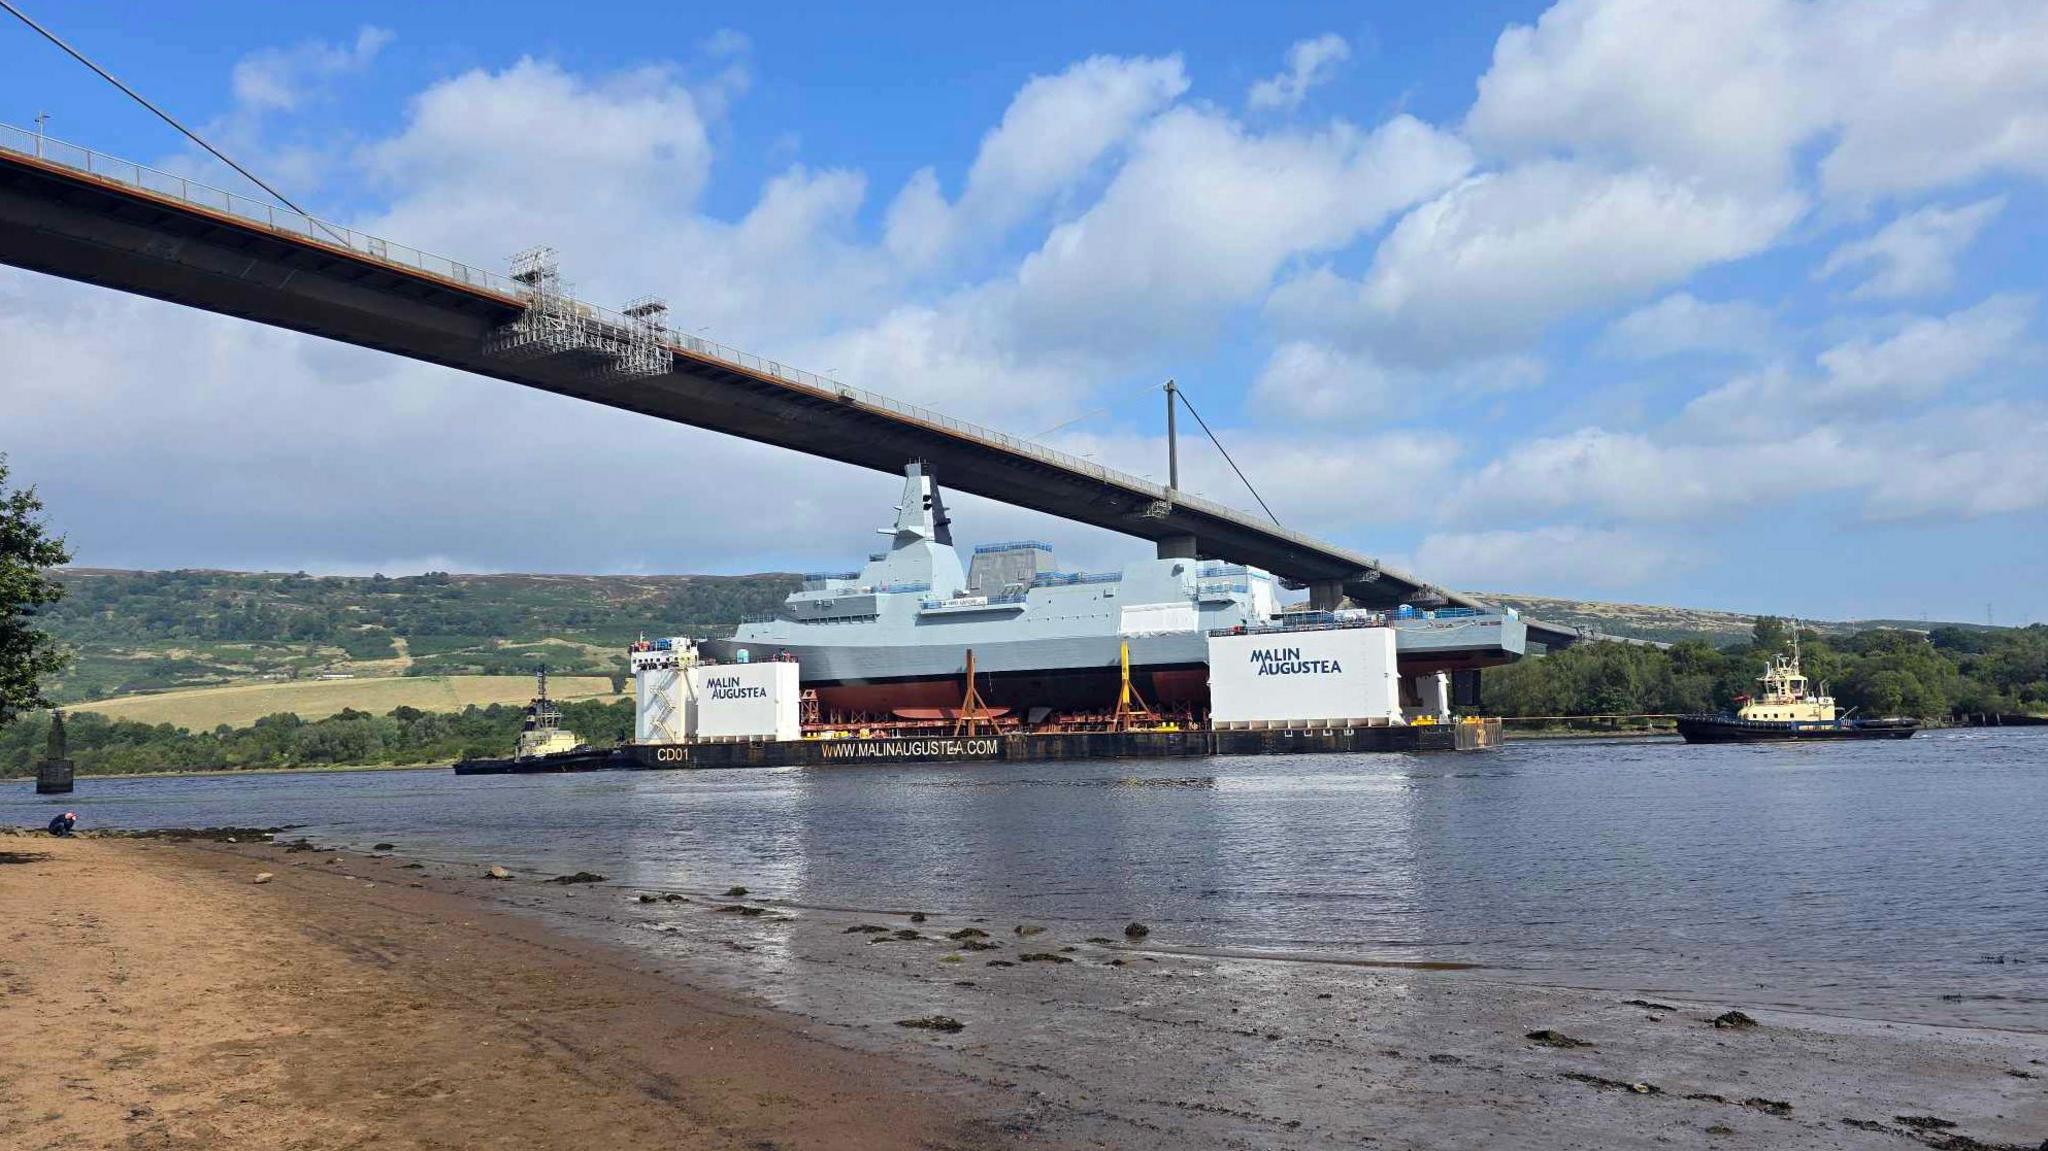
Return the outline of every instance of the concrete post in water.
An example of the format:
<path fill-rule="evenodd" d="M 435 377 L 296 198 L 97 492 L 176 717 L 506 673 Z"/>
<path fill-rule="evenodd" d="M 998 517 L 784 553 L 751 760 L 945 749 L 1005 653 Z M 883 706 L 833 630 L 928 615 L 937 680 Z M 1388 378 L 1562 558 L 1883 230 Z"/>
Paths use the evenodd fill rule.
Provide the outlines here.
<path fill-rule="evenodd" d="M 66 756 L 66 741 L 62 713 L 53 711 L 45 758 L 38 765 L 36 794 L 68 794 L 74 790 L 73 762 Z"/>

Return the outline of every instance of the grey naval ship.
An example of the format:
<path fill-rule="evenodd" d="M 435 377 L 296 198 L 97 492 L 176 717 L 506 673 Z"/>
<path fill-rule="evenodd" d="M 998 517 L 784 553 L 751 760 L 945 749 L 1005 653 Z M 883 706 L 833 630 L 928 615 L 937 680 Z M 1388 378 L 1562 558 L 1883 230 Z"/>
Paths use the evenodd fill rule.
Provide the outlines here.
<path fill-rule="evenodd" d="M 1274 626 L 1355 626 L 1367 612 L 1283 612 L 1277 582 L 1268 572 L 1213 560 L 1141 559 L 1099 575 L 1061 571 L 1048 543 L 1019 541 L 976 546 L 963 566 L 939 490 L 925 465 L 908 465 L 894 526 L 879 529 L 889 542 L 857 571 L 808 575 L 772 617 L 748 620 L 730 638 L 703 641 L 700 652 L 717 663 L 794 659 L 803 684 L 831 714 L 934 719 L 961 705 L 969 650 L 982 703 L 1034 723 L 1047 713 L 1106 710 L 1118 699 L 1126 643 L 1133 685 L 1157 707 L 1199 712 L 1208 700 L 1207 639 L 1211 633 Z M 1513 611 L 1399 608 L 1384 615 L 1395 631 L 1403 679 L 1509 662 L 1523 654 L 1527 629 Z"/>

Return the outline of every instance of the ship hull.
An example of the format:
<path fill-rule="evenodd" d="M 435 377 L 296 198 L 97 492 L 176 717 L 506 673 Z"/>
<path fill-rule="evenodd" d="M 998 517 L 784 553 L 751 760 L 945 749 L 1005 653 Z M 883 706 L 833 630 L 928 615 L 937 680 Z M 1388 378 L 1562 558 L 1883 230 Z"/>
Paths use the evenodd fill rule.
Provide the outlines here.
<path fill-rule="evenodd" d="M 1787 721 L 1744 720 L 1724 715 L 1681 716 L 1677 722 L 1679 734 L 1689 743 L 1743 743 L 1907 739 L 1920 729 L 1919 720 L 1898 718 L 1863 720 L 1842 720 L 1831 723 L 1799 723 Z"/>
<path fill-rule="evenodd" d="M 837 632 L 838 628 L 806 629 L 785 624 L 782 634 L 749 634 L 700 642 L 700 650 L 713 661 L 786 657 L 798 662 L 803 687 L 816 690 L 823 711 L 883 716 L 902 708 L 957 707 L 963 698 L 966 652 L 973 650 L 984 703 L 1021 709 L 1047 707 L 1062 711 L 1104 710 L 1114 706 L 1119 692 L 1121 648 L 1128 643 L 1134 686 L 1149 705 L 1168 708 L 1205 706 L 1208 700 L 1207 631 L 1122 635 L 1116 633 L 1008 639 L 982 637 L 889 643 L 807 642 L 806 630 Z M 1402 622 L 1395 625 L 1400 673 L 1416 675 L 1501 663 L 1520 655 L 1525 635 L 1521 620 L 1494 618 Z"/>
<path fill-rule="evenodd" d="M 977 669 L 977 685 L 982 702 L 988 707 L 1008 710 L 1020 716 L 1033 707 L 1065 711 L 1097 711 L 1113 707 L 1122 688 L 1120 671 L 1115 667 L 980 673 Z M 958 708 L 964 696 L 964 679 L 956 677 L 845 681 L 804 681 L 805 688 L 816 691 L 823 711 L 881 716 L 914 710 Z M 1199 705 L 1207 700 L 1207 666 L 1132 667 L 1132 684 L 1144 701 L 1162 708 Z"/>

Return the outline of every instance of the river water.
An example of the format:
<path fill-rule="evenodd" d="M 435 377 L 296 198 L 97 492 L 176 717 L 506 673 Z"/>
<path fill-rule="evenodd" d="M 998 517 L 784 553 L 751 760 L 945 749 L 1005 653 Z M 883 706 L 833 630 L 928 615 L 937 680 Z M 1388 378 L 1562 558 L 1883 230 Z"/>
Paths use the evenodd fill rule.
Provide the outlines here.
<path fill-rule="evenodd" d="M 1098 935 L 1140 918 L 1160 946 L 1333 960 L 1475 964 L 1484 978 L 1733 997 L 1747 1003 L 1888 1019 L 2048 1030 L 2048 730 L 1943 730 L 1900 741 L 1829 746 L 1688 747 L 1673 741 L 1516 742 L 1496 753 L 1019 764 L 954 768 L 903 766 L 458 778 L 444 770 L 81 781 L 76 795 L 44 801 L 24 782 L 0 790 L 0 824 L 41 824 L 58 805 L 77 811 L 84 828 L 298 824 L 317 841 L 356 848 L 391 840 L 410 856 L 554 872 L 590 869 L 634 885 L 710 892 L 743 883 L 756 897 L 802 906 L 939 912 L 1036 921 Z"/>

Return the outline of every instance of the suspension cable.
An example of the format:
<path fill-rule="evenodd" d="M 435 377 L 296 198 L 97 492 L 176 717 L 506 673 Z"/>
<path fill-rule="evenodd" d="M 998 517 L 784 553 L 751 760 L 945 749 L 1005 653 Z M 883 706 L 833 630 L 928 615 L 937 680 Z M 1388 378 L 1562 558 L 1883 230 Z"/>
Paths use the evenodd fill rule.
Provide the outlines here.
<path fill-rule="evenodd" d="M 270 195 L 287 208 L 312 221 L 312 216 L 257 176 L 239 164 L 163 110 L 25 13 L 10 0 L 0 0 L 0 7 L 17 18 L 21 22 L 134 100 L 190 140 Z"/>
<path fill-rule="evenodd" d="M 1280 526 L 1280 522 L 1254 486 L 1239 467 L 1210 427 L 1188 399 L 1184 388 L 1175 388 L 1182 404 L 1197 421 L 1202 429 L 1268 517 L 1276 526 Z"/>

